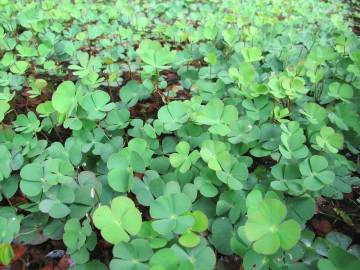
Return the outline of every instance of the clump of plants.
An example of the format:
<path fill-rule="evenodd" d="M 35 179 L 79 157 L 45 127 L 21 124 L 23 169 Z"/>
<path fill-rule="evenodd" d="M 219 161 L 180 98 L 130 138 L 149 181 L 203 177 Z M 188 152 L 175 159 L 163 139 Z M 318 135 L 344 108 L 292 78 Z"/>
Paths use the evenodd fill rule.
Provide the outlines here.
<path fill-rule="evenodd" d="M 341 209 L 341 204 L 350 193 L 353 207 L 360 208 L 359 194 L 352 189 L 360 184 L 358 162 L 360 135 L 360 39 L 352 33 L 347 20 L 348 8 L 339 1 L 283 1 L 279 0 L 209 1 L 120 1 L 66 1 L 60 5 L 54 0 L 23 2 L 0 0 L 0 9 L 0 262 L 9 265 L 14 256 L 12 244 L 37 245 L 50 240 L 60 240 L 71 261 L 71 269 L 201 270 L 224 269 L 223 258 L 238 256 L 244 270 L 286 269 L 355 270 L 360 262 L 359 242 L 336 229 L 321 235 L 309 224 L 315 215 L 321 215 L 320 202 L 334 203 L 334 217 L 357 233 L 359 218 Z M 102 261 L 99 251 L 104 245 L 113 250 L 110 262 Z"/>

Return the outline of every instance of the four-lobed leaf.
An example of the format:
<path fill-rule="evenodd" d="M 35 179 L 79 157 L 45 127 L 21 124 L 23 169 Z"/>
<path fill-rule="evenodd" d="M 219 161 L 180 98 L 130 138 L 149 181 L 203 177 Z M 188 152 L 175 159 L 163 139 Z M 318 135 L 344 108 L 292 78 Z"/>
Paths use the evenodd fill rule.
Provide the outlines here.
<path fill-rule="evenodd" d="M 138 101 L 143 99 L 149 96 L 150 94 L 148 89 L 142 84 L 141 84 L 134 80 L 131 80 L 124 86 L 120 89 L 120 97 L 122 101 L 126 103 L 130 107 L 134 106 Z"/>
<path fill-rule="evenodd" d="M 128 243 L 122 242 L 115 245 L 113 249 L 113 254 L 115 258 L 110 262 L 110 269 L 113 270 L 121 269 L 126 270 L 149 270 L 148 262 L 153 255 L 153 251 L 148 241 L 144 239 L 135 239 Z"/>
<path fill-rule="evenodd" d="M 194 117 L 195 121 L 198 125 L 207 125 L 212 126 L 208 129 L 211 133 L 216 134 L 223 136 L 227 135 L 231 131 L 229 125 L 234 122 L 238 119 L 238 111 L 236 107 L 232 105 L 226 105 L 219 99 L 216 98 L 211 100 L 205 105 L 203 109 L 198 112 Z"/>
<path fill-rule="evenodd" d="M 136 208 L 134 202 L 130 199 L 124 196 L 120 196 L 113 199 L 110 207 L 105 205 L 98 207 L 95 211 L 93 215 L 93 220 L 94 224 L 101 232 L 102 237 L 107 241 L 112 244 L 116 244 L 120 242 L 128 242 L 130 239 L 130 235 L 136 235 L 140 230 L 142 222 L 141 212 Z"/>
<path fill-rule="evenodd" d="M 285 206 L 281 201 L 276 199 L 266 198 L 256 207 L 252 207 L 248 209 L 248 219 L 245 225 L 245 234 L 249 241 L 254 242 L 253 247 L 256 252 L 261 254 L 270 255 L 276 253 L 280 248 L 284 250 L 289 250 L 295 246 L 300 239 L 301 227 L 294 219 L 285 219 L 287 215 L 287 210 Z"/>
<path fill-rule="evenodd" d="M 191 210 L 191 201 L 189 197 L 183 193 L 173 193 L 175 194 L 163 195 L 155 200 L 150 204 L 150 214 L 153 219 L 152 226 L 154 230 L 163 235 L 167 235 L 171 233 L 179 234 L 183 233 L 193 225 L 195 221 L 194 217 L 188 212 Z"/>
<path fill-rule="evenodd" d="M 322 156 L 315 155 L 306 159 L 299 164 L 299 169 L 303 177 L 304 181 L 304 185 L 306 189 L 313 191 L 317 191 L 325 186 L 329 185 L 334 181 L 335 177 L 334 172 L 328 170 L 328 162 L 326 158 Z"/>
<path fill-rule="evenodd" d="M 103 119 L 106 115 L 107 112 L 112 110 L 115 106 L 115 104 L 110 102 L 110 98 L 109 94 L 103 91 L 97 90 L 85 96 L 80 102 L 81 107 L 87 111 L 88 113 L 88 118 L 91 120 L 99 120 Z"/>
<path fill-rule="evenodd" d="M 224 166 L 228 165 L 231 161 L 231 157 L 229 153 L 228 148 L 226 144 L 220 141 L 208 140 L 207 140 L 202 143 L 200 153 L 202 159 L 207 163 L 209 168 L 215 171 L 220 171 Z"/>
<path fill-rule="evenodd" d="M 158 119 L 163 123 L 165 130 L 169 131 L 173 131 L 178 129 L 189 119 L 190 115 L 190 113 L 188 105 L 183 102 L 179 101 L 173 101 L 168 104 L 168 105 L 161 107 L 159 111 L 158 112 Z"/>
<path fill-rule="evenodd" d="M 167 48 L 166 47 L 162 47 L 160 43 L 156 41 L 150 40 L 143 40 L 140 44 L 137 53 L 142 60 L 147 64 L 157 69 L 162 69 L 173 62 L 175 57 L 175 53 L 171 51 Z"/>
<path fill-rule="evenodd" d="M 342 147 L 344 142 L 344 138 L 342 134 L 340 133 L 336 133 L 334 129 L 326 126 L 326 127 L 321 128 L 319 135 L 315 137 L 317 145 L 326 152 L 335 153 L 337 153 Z"/>

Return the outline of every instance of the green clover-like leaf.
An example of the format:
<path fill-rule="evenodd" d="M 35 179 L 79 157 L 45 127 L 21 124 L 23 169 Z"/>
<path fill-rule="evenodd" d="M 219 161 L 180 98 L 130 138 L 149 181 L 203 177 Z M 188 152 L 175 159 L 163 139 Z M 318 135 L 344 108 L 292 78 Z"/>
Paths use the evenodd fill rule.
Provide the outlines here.
<path fill-rule="evenodd" d="M 153 251 L 148 241 L 143 239 L 135 239 L 129 243 L 119 243 L 115 245 L 113 250 L 113 254 L 115 258 L 110 262 L 110 269 L 113 270 L 121 269 L 126 270 L 148 270 L 150 269 L 147 263 L 152 256 L 153 255 Z"/>
<path fill-rule="evenodd" d="M 228 218 L 224 217 L 220 217 L 215 219 L 212 223 L 211 228 L 211 241 L 212 243 L 218 251 L 225 255 L 229 255 L 233 253 L 232 252 L 230 244 L 231 238 L 232 238 L 234 234 L 234 230 L 233 226 Z"/>
<path fill-rule="evenodd" d="M 28 112 L 27 116 L 23 114 L 18 115 L 15 122 L 14 121 L 15 131 L 16 131 L 24 133 L 35 133 L 39 131 L 40 131 L 41 127 L 40 126 L 40 122 L 35 114 L 31 111 L 29 112 Z"/>
<path fill-rule="evenodd" d="M 9 177 L 12 170 L 11 167 L 11 160 L 12 158 L 10 153 L 5 145 L 0 145 L 0 181 Z"/>
<path fill-rule="evenodd" d="M 285 158 L 290 159 L 300 159 L 306 157 L 309 153 L 308 149 L 304 144 L 306 139 L 303 131 L 300 127 L 299 122 L 290 122 L 287 125 L 282 123 L 281 127 L 282 131 L 281 138 L 282 145 L 279 146 L 279 151 Z"/>
<path fill-rule="evenodd" d="M 300 163 L 299 168 L 301 173 L 304 178 L 304 185 L 308 190 L 315 191 L 319 190 L 325 186 L 329 185 L 333 182 L 335 178 L 335 174 L 330 170 L 326 170 L 328 167 L 328 162 L 325 157 L 315 155 L 307 159 Z"/>
<path fill-rule="evenodd" d="M 106 129 L 111 131 L 121 129 L 123 129 L 128 126 L 130 118 L 130 114 L 129 110 L 125 109 L 121 109 L 117 110 L 118 109 L 113 109 L 108 113 L 106 118 L 105 119 L 105 127 Z"/>
<path fill-rule="evenodd" d="M 233 144 L 242 143 L 248 144 L 257 140 L 260 138 L 260 130 L 258 126 L 253 123 L 248 119 L 241 119 L 236 122 L 231 124 L 230 127 L 230 131 L 228 135 L 228 141 Z"/>
<path fill-rule="evenodd" d="M 246 86 L 253 82 L 256 76 L 256 71 L 254 67 L 251 63 L 243 62 L 244 63 L 240 63 L 238 68 L 232 67 L 229 70 L 229 74 L 231 78 L 238 82 L 239 86 L 240 85 Z"/>
<path fill-rule="evenodd" d="M 91 120 L 99 120 L 103 119 L 106 115 L 106 111 L 107 112 L 111 110 L 115 107 L 115 103 L 109 103 L 110 101 L 110 96 L 106 92 L 98 90 L 97 90 L 86 96 L 80 102 L 81 107 L 85 109 L 88 113 L 88 118 Z"/>
<path fill-rule="evenodd" d="M 230 47 L 232 47 L 236 44 L 239 39 L 239 37 L 237 29 L 233 28 L 228 28 L 223 31 L 222 34 L 225 41 Z"/>
<path fill-rule="evenodd" d="M 31 163 L 26 165 L 21 169 L 20 174 L 20 175 L 22 179 L 20 183 L 20 188 L 23 193 L 28 196 L 34 196 L 39 195 L 42 191 L 42 184 L 44 181 L 44 170 L 40 163 Z"/>
<path fill-rule="evenodd" d="M 63 240 L 65 244 L 69 250 L 78 250 L 84 246 L 87 238 L 91 235 L 92 231 L 89 221 L 85 220 L 81 226 L 79 219 L 73 218 L 67 221 L 64 227 L 64 231 Z"/>
<path fill-rule="evenodd" d="M 199 113 L 195 114 L 194 119 L 197 124 L 202 125 L 207 125 L 212 126 L 208 129 L 211 133 L 216 134 L 223 136 L 227 135 L 230 131 L 229 125 L 234 122 L 238 119 L 238 111 L 235 106 L 231 105 L 225 105 L 219 98 L 214 98 L 209 101 L 203 109 Z"/>
<path fill-rule="evenodd" d="M 299 77 L 284 77 L 281 82 L 281 86 L 285 89 L 285 93 L 290 99 L 294 99 L 298 98 L 307 93 L 308 90 L 306 89 L 305 85 L 305 81 L 303 78 Z"/>
<path fill-rule="evenodd" d="M 181 168 L 179 169 L 181 173 L 184 173 L 190 169 L 191 165 L 195 164 L 197 160 L 198 160 L 200 156 L 198 151 L 196 150 L 195 150 L 190 153 L 190 146 L 187 142 L 183 141 L 178 144 L 177 143 L 176 149 L 177 153 L 174 153 L 170 155 L 170 161 L 171 165 L 175 168 Z"/>
<path fill-rule="evenodd" d="M 164 248 L 159 250 L 151 257 L 149 264 L 151 266 L 151 270 L 175 270 L 179 269 L 179 259 L 176 253 L 173 249 L 168 248 Z"/>
<path fill-rule="evenodd" d="M 327 111 L 321 106 L 315 103 L 307 103 L 300 111 L 301 113 L 305 115 L 308 120 L 311 124 L 317 125 L 321 123 L 326 119 L 327 115 Z"/>
<path fill-rule="evenodd" d="M 210 269 L 215 269 L 216 259 L 215 253 L 205 240 L 202 238 L 200 244 L 193 248 L 182 248 L 176 244 L 171 247 L 172 250 L 175 250 L 177 256 L 180 260 L 180 265 L 177 269 L 195 270 Z"/>
<path fill-rule="evenodd" d="M 271 172 L 272 176 L 277 180 L 275 180 L 271 182 L 271 187 L 275 190 L 282 191 L 286 191 L 290 193 L 291 194 L 299 195 L 303 193 L 304 191 L 303 182 L 302 184 L 301 175 L 298 166 L 295 164 L 286 165 L 284 164 L 277 164 L 271 168 Z"/>
<path fill-rule="evenodd" d="M 260 49 L 256 47 L 252 47 L 250 48 L 243 48 L 241 51 L 242 54 L 244 58 L 245 62 L 255 62 L 260 60 L 264 57 L 262 57 L 262 53 Z"/>
<path fill-rule="evenodd" d="M 57 184 L 58 183 L 60 184 L 71 183 L 75 174 L 75 171 L 73 165 L 67 160 L 55 158 L 53 159 L 49 159 L 45 161 L 44 166 L 45 174 L 44 179 L 48 184 L 53 185 Z M 63 149 L 61 149 L 65 151 L 67 150 Z"/>
<path fill-rule="evenodd" d="M 47 191 L 46 196 L 47 198 L 43 199 L 39 204 L 39 209 L 41 212 L 49 214 L 51 217 L 59 219 L 65 217 L 70 214 L 71 210 L 67 204 L 73 203 L 75 199 L 75 194 L 73 189 L 68 186 L 64 185 L 61 186 L 57 185 L 52 187 Z"/>
<path fill-rule="evenodd" d="M 276 199 L 270 199 L 266 198 L 256 207 L 248 208 L 248 220 L 245 225 L 245 234 L 249 241 L 254 242 L 253 247 L 255 251 L 261 254 L 270 255 L 276 253 L 278 249 L 289 250 L 294 247 L 300 238 L 301 228 L 299 224 L 294 220 L 291 219 L 284 221 L 287 214 L 287 210 L 284 204 L 280 201 Z"/>
<path fill-rule="evenodd" d="M 316 138 L 316 142 L 320 148 L 325 150 L 327 152 L 333 153 L 337 153 L 342 147 L 343 146 L 344 138 L 342 134 L 340 133 L 336 133 L 333 128 L 329 127 L 325 127 L 321 128 L 320 133 Z"/>
<path fill-rule="evenodd" d="M 191 210 L 191 202 L 190 198 L 186 195 L 182 193 L 176 193 L 172 194 L 166 195 L 161 196 L 154 201 L 150 205 L 150 213 L 151 217 L 155 219 L 152 223 L 154 230 L 161 234 L 166 235 L 172 232 L 179 234 L 183 233 L 193 225 L 195 221 L 192 215 L 187 212 Z"/>
<path fill-rule="evenodd" d="M 217 171 L 216 174 L 219 179 L 224 183 L 228 185 L 230 189 L 237 190 L 241 190 L 243 187 L 242 181 L 243 182 L 247 179 L 248 175 L 248 170 L 245 164 L 240 162 L 236 162 L 230 166 L 225 166 L 224 170 Z"/>
<path fill-rule="evenodd" d="M 15 74 L 24 74 L 28 67 L 29 67 L 29 63 L 25 61 L 16 61 L 10 68 L 11 72 L 13 72 Z"/>
<path fill-rule="evenodd" d="M 1 243 L 0 246 L 0 263 L 6 266 L 9 265 L 15 256 L 15 254 L 11 244 L 9 243 Z"/>
<path fill-rule="evenodd" d="M 134 106 L 138 101 L 143 99 L 149 96 L 150 94 L 149 90 L 142 84 L 134 80 L 131 80 L 124 86 L 120 89 L 120 99 L 130 107 Z"/>
<path fill-rule="evenodd" d="M 20 225 L 23 217 L 22 215 L 17 215 L 15 209 L 14 209 L 10 207 L 4 207 L 0 208 L 0 226 L 1 230 L 0 239 L 0 243 L 10 243 L 14 240 L 15 236 L 19 233 L 20 229 Z"/>
<path fill-rule="evenodd" d="M 0 100 L 0 122 L 2 122 L 6 114 L 10 108 L 10 106 L 8 102 L 4 100 Z"/>
<path fill-rule="evenodd" d="M 319 260 L 317 265 L 319 270 L 348 270 L 357 269 L 359 265 L 360 261 L 359 258 L 343 249 L 339 247 L 333 247 L 329 250 L 328 255 L 328 259 L 322 258 Z"/>
<path fill-rule="evenodd" d="M 189 229 L 184 233 L 183 233 L 179 239 L 179 243 L 183 246 L 185 247 L 192 248 L 200 244 L 201 239 L 199 234 L 198 233 L 204 232 L 208 227 L 208 219 L 206 215 L 202 212 L 198 210 L 191 213 L 195 221 L 191 228 Z"/>
<path fill-rule="evenodd" d="M 179 129 L 188 119 L 190 115 L 188 105 L 183 102 L 179 101 L 173 101 L 168 104 L 168 105 L 161 107 L 159 111 L 158 112 L 158 119 L 164 124 L 164 128 L 169 131 L 173 131 Z"/>
<path fill-rule="evenodd" d="M 347 84 L 341 84 L 338 82 L 334 82 L 329 85 L 329 91 L 328 95 L 337 99 L 347 102 L 353 97 L 353 89 L 351 85 Z"/>
<path fill-rule="evenodd" d="M 162 47 L 160 43 L 156 41 L 148 40 L 143 40 L 140 44 L 137 53 L 142 60 L 147 64 L 150 65 L 155 68 L 160 69 L 161 69 L 167 66 L 166 65 L 170 64 L 174 61 L 175 53 L 170 51 L 168 48 Z"/>
<path fill-rule="evenodd" d="M 200 154 L 202 159 L 206 162 L 207 162 L 209 168 L 216 171 L 221 171 L 222 167 L 228 165 L 231 161 L 231 157 L 228 151 L 228 148 L 226 144 L 220 141 L 207 140 L 206 139 L 201 146 Z"/>
<path fill-rule="evenodd" d="M 129 192 L 133 184 L 134 178 L 133 172 L 144 173 L 146 167 L 150 165 L 153 152 L 149 148 L 148 144 L 145 140 L 138 138 L 134 138 L 129 142 L 128 147 L 122 149 L 118 152 L 111 155 L 108 160 L 107 165 L 109 170 L 108 177 L 108 182 L 111 187 L 115 190 L 119 192 Z"/>
<path fill-rule="evenodd" d="M 70 215 L 70 208 L 61 202 L 53 200 L 48 199 L 44 199 L 39 205 L 39 208 L 41 212 L 48 213 L 51 217 L 59 219 L 60 218 L 66 217 L 69 213 Z"/>
<path fill-rule="evenodd" d="M 76 98 L 76 89 L 74 84 L 70 81 L 63 81 L 57 88 L 53 95 L 52 100 L 52 104 L 55 110 L 63 114 L 71 112 L 71 110 L 75 107 L 77 103 Z"/>
<path fill-rule="evenodd" d="M 142 220 L 140 211 L 136 208 L 134 202 L 130 199 L 124 196 L 120 196 L 115 198 L 111 202 L 111 207 L 107 206 L 101 206 L 96 209 L 93 215 L 93 220 L 94 224 L 101 232 L 102 237 L 107 241 L 113 244 L 116 244 L 120 242 L 127 242 L 131 239 L 129 235 L 136 235 L 139 231 L 141 227 Z"/>
<path fill-rule="evenodd" d="M 138 233 L 138 237 L 148 240 L 152 249 L 158 249 L 164 247 L 167 243 L 168 239 L 167 239 L 163 237 L 153 229 L 152 225 L 150 221 L 144 221 L 142 224 L 140 232 Z"/>

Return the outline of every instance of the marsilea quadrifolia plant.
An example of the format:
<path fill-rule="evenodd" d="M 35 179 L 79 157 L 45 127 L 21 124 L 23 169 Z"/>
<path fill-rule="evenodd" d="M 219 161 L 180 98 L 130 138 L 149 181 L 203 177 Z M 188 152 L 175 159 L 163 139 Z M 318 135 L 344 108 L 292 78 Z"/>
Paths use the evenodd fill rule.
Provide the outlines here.
<path fill-rule="evenodd" d="M 227 255 L 240 255 L 244 269 L 355 270 L 359 264 L 360 249 L 349 237 L 338 232 L 331 232 L 322 238 L 313 233 L 307 222 L 315 215 L 317 199 L 340 200 L 360 182 L 353 157 L 359 153 L 360 131 L 360 40 L 352 33 L 347 21 L 348 7 L 340 1 L 295 0 L 141 1 L 16 1 L 0 0 L 0 197 L 0 259 L 5 265 L 10 262 L 12 254 L 10 243 L 39 244 L 50 239 L 63 241 L 73 262 L 72 269 L 153 270 L 216 270 L 217 259 Z M 94 251 L 100 239 L 113 245 L 113 258 L 108 266 L 98 261 Z"/>

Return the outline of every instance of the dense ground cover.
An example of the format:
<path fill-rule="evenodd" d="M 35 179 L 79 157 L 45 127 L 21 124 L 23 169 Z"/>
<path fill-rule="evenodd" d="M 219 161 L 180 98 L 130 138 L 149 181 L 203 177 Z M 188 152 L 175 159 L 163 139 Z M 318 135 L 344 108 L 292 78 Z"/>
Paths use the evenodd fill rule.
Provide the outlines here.
<path fill-rule="evenodd" d="M 4 265 L 12 264 L 13 269 L 68 269 L 87 269 L 138 270 L 285 269 L 356 270 L 360 262 L 359 170 L 360 110 L 360 42 L 345 19 L 349 17 L 348 7 L 339 1 L 296 0 L 190 1 L 62 1 L 14 1 L 0 0 L 0 210 L 0 259 Z"/>

